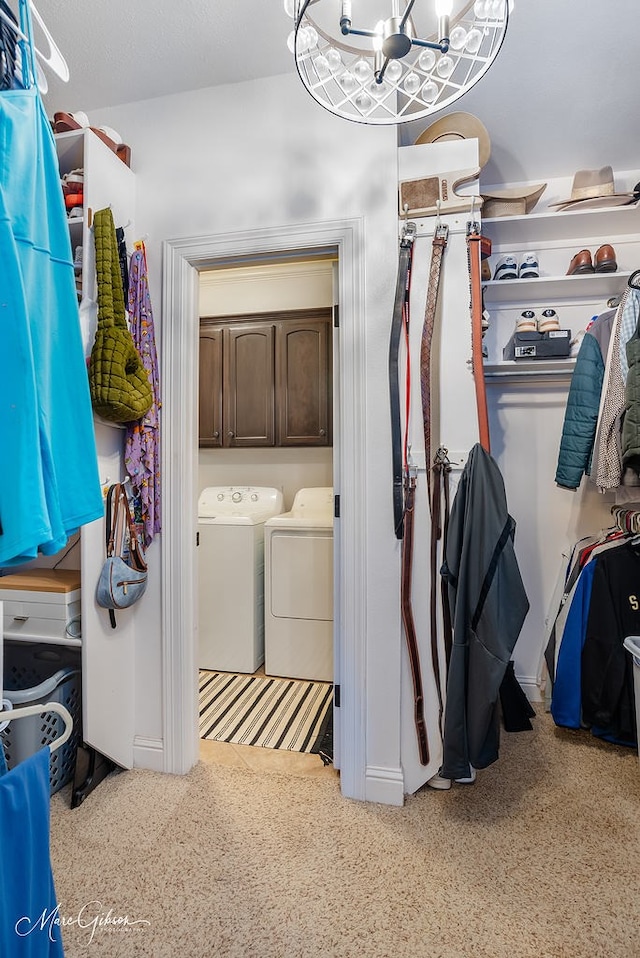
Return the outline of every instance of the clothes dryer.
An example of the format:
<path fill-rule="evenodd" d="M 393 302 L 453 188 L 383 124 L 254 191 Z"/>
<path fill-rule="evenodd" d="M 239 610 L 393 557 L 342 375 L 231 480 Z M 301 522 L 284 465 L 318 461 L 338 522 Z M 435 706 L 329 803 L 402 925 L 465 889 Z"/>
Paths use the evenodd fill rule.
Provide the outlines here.
<path fill-rule="evenodd" d="M 265 526 L 265 671 L 271 675 L 322 681 L 333 681 L 333 525 L 334 500 L 332 487 L 303 488 L 296 493 L 291 511 L 268 520 Z"/>
<path fill-rule="evenodd" d="M 264 661 L 264 524 L 268 518 L 281 512 L 284 505 L 281 490 L 267 487 L 227 486 L 205 488 L 199 498 L 199 563 L 199 667 L 208 670 L 247 673 L 254 673 Z"/>

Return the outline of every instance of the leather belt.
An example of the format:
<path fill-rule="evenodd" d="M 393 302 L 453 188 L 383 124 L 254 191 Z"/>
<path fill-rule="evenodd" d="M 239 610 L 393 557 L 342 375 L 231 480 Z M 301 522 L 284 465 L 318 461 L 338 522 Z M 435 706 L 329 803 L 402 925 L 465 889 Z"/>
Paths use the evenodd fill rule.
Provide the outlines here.
<path fill-rule="evenodd" d="M 405 479 L 404 532 L 402 547 L 401 610 L 409 657 L 414 695 L 414 717 L 421 765 L 427 765 L 429 761 L 429 752 L 424 714 L 424 700 L 419 653 L 411 600 L 413 544 L 415 493 L 416 480 L 414 475 L 407 475 Z"/>
<path fill-rule="evenodd" d="M 389 374 L 392 446 L 394 529 L 396 538 L 403 539 L 403 462 L 401 413 L 399 389 L 399 373 L 398 369 L 399 349 L 405 311 L 408 307 L 413 247 L 416 231 L 416 225 L 410 222 L 405 224 L 400 242 L 399 264 L 389 349 Z"/>
<path fill-rule="evenodd" d="M 467 245 L 471 300 L 470 304 L 472 332 L 472 369 L 474 378 L 480 443 L 486 452 L 490 454 L 490 438 L 487 403 L 482 351 L 482 315 L 483 311 L 482 300 L 481 271 L 481 246 L 482 238 L 479 231 L 478 223 L 470 221 L 467 225 Z"/>
<path fill-rule="evenodd" d="M 439 292 L 440 274 L 443 256 L 447 244 L 449 229 L 447 225 L 437 224 L 435 229 L 432 245 L 432 251 L 420 352 L 420 372 L 427 484 L 430 488 L 431 438 L 431 347 Z"/>
<path fill-rule="evenodd" d="M 440 671 L 440 664 L 438 644 L 437 611 L 437 583 L 440 579 L 444 632 L 445 662 L 445 684 L 452 647 L 452 635 L 451 618 L 446 583 L 440 574 L 438 563 L 438 542 L 442 538 L 442 555 L 446 554 L 446 544 L 450 508 L 449 479 L 451 468 L 446 449 L 440 447 L 437 451 L 432 469 L 433 474 L 431 504 L 430 580 L 430 619 L 432 664 L 439 702 L 439 724 L 442 729 L 444 701 Z M 444 501 L 444 516 L 441 508 Z"/>

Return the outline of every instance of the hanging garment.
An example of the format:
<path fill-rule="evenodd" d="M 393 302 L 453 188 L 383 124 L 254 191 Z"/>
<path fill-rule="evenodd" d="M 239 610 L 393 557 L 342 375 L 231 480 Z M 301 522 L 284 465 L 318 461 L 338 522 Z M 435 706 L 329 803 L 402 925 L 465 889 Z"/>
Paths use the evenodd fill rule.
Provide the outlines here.
<path fill-rule="evenodd" d="M 0 354 L 0 444 L 6 463 L 0 483 L 0 566 L 12 565 L 44 554 L 56 553 L 80 526 L 101 516 L 103 511 L 85 361 L 81 338 L 72 256 L 53 134 L 34 81 L 29 88 L 0 91 L 0 304 L 2 347 Z M 27 4 L 20 3 L 27 22 L 20 25 L 31 36 Z"/>
<path fill-rule="evenodd" d="M 153 402 L 147 414 L 139 421 L 128 424 L 125 449 L 125 466 L 131 479 L 134 490 L 141 502 L 142 520 L 144 527 L 144 542 L 146 547 L 161 530 L 161 518 L 160 393 L 159 372 L 156 349 L 153 315 L 149 291 L 146 255 L 142 249 L 134 251 L 131 258 L 129 280 L 129 306 L 131 334 L 151 383 Z"/>
<path fill-rule="evenodd" d="M 462 473 L 451 510 L 445 562 L 441 571 L 447 582 L 453 632 L 453 643 L 448 678 L 444 726 L 443 765 L 439 773 L 443 778 L 462 779 L 471 777 L 471 767 L 483 768 L 497 760 L 499 743 L 499 689 L 529 607 L 514 551 L 515 522 L 508 513 L 503 479 L 496 463 L 479 443 L 471 451 Z"/>
<path fill-rule="evenodd" d="M 0 954 L 12 958 L 61 958 L 63 951 L 60 925 L 56 923 L 58 912 L 50 856 L 50 788 L 49 771 L 50 749 L 46 746 L 0 777 Z"/>

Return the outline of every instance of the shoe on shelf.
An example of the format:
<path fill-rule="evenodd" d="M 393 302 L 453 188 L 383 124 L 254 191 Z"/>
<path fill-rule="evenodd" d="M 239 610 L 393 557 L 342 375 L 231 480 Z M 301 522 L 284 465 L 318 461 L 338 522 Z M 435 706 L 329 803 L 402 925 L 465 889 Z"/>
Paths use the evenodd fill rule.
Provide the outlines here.
<path fill-rule="evenodd" d="M 594 272 L 594 266 L 592 261 L 591 252 L 587 249 L 583 249 L 574 255 L 571 261 L 566 275 L 574 275 Z"/>
<path fill-rule="evenodd" d="M 537 253 L 532 252 L 525 255 L 521 261 L 518 270 L 518 278 L 525 279 L 538 278 L 540 274 L 539 271 L 539 265 Z"/>
<path fill-rule="evenodd" d="M 560 329 L 560 320 L 555 310 L 551 308 L 543 310 L 541 318 L 538 321 L 538 331 L 541 333 L 553 331 Z"/>
<path fill-rule="evenodd" d="M 608 244 L 604 244 L 595 252 L 594 261 L 595 272 L 615 272 L 617 269 L 616 255 L 612 246 Z"/>
<path fill-rule="evenodd" d="M 536 332 L 538 329 L 538 325 L 535 313 L 534 311 L 529 309 L 522 312 L 516 323 L 516 332 Z"/>
<path fill-rule="evenodd" d="M 498 259 L 494 273 L 494 280 L 518 279 L 518 267 L 516 258 L 511 254 L 507 254 Z"/>

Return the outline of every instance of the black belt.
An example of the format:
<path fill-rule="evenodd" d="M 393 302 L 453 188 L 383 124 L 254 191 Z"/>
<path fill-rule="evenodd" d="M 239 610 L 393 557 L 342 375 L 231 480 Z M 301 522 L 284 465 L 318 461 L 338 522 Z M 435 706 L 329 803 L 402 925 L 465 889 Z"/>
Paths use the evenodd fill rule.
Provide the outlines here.
<path fill-rule="evenodd" d="M 415 224 L 410 222 L 405 224 L 400 242 L 399 264 L 389 349 L 389 374 L 392 444 L 394 527 L 396 538 L 403 539 L 403 517 L 404 513 L 403 494 L 403 463 L 401 410 L 399 390 L 399 375 L 398 364 L 400 341 L 403 325 L 403 315 L 408 302 L 413 246 L 416 230 Z"/>

